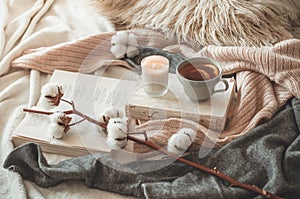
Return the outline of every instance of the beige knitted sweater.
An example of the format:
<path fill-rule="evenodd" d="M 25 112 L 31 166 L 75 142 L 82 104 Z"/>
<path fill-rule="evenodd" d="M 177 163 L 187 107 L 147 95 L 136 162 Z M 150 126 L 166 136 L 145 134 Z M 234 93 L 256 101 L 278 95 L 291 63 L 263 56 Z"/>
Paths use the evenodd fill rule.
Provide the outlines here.
<path fill-rule="evenodd" d="M 216 60 L 221 63 L 224 74 L 232 74 L 236 73 L 237 91 L 236 102 L 232 104 L 227 124 L 224 131 L 220 133 L 212 131 L 190 121 L 174 119 L 159 121 L 151 121 L 140 126 L 136 131 L 143 131 L 149 129 L 155 129 L 159 132 L 151 139 L 160 145 L 165 146 L 168 138 L 182 124 L 197 129 L 198 133 L 194 146 L 198 148 L 205 143 L 210 147 L 224 144 L 243 134 L 269 119 L 293 96 L 300 98 L 300 40 L 294 39 L 290 39 L 280 42 L 275 45 L 261 48 L 253 47 L 229 47 L 207 46 L 199 50 L 195 50 L 183 44 L 178 44 L 173 40 L 164 39 L 164 36 L 159 33 L 148 30 L 130 30 L 138 36 L 138 41 L 141 46 L 151 46 L 171 51 L 180 53 L 188 57 L 195 56 L 205 56 Z M 50 73 L 55 69 L 59 69 L 89 73 L 94 71 L 103 66 L 121 65 L 126 67 L 130 67 L 127 63 L 120 60 L 114 60 L 114 56 L 110 53 L 110 38 L 116 33 L 104 33 L 69 42 L 46 48 L 32 49 L 27 51 L 12 63 L 12 67 L 31 69 L 36 69 L 41 71 Z M 97 58 L 89 59 L 90 55 L 97 55 Z M 143 151 L 143 146 L 137 149 Z M 164 128 L 160 129 L 162 124 L 164 124 Z M 213 144 L 217 141 L 217 145 Z"/>

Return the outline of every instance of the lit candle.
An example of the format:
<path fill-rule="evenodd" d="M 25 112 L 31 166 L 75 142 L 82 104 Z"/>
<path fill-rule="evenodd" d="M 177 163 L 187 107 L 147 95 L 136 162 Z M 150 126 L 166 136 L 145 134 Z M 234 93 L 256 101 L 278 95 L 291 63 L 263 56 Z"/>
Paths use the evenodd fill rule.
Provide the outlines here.
<path fill-rule="evenodd" d="M 168 78 L 169 64 L 169 60 L 165 57 L 158 55 L 150 55 L 152 56 L 145 57 L 141 62 L 142 74 L 142 78 L 145 85 L 144 88 L 145 91 L 148 95 L 156 97 L 165 95 L 167 93 L 168 89 Z"/>

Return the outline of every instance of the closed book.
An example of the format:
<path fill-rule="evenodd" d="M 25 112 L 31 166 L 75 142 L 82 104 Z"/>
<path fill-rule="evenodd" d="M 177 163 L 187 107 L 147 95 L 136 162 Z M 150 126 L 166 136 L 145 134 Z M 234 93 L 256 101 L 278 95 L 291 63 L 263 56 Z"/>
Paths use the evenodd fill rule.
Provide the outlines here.
<path fill-rule="evenodd" d="M 210 129 L 222 131 L 225 126 L 229 108 L 230 105 L 233 100 L 235 91 L 235 79 L 227 78 L 230 87 L 224 92 L 213 94 L 209 100 L 202 102 L 191 101 L 185 93 L 183 87 L 175 74 L 169 74 L 168 91 L 166 95 L 159 97 L 152 97 L 147 95 L 142 86 L 139 86 L 133 93 L 125 107 L 126 115 L 131 118 L 141 120 L 142 122 L 151 120 L 173 118 L 180 118 L 192 120 Z M 223 84 L 216 84 L 216 89 L 222 89 Z"/>

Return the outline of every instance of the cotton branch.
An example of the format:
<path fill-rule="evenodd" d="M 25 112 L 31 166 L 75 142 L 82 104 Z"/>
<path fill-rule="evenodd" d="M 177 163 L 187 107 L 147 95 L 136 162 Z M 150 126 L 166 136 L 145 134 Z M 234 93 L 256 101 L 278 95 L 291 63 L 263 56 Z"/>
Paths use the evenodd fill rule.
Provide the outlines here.
<path fill-rule="evenodd" d="M 75 105 L 73 101 L 70 102 L 66 100 L 61 100 L 68 103 L 72 106 L 72 109 L 70 110 L 64 111 L 62 112 L 68 115 L 73 114 L 77 115 L 90 122 L 96 125 L 101 127 L 102 128 L 106 128 L 106 124 L 104 123 L 98 122 L 98 121 L 79 111 L 75 108 Z M 30 109 L 24 108 L 23 110 L 24 112 L 28 112 L 40 114 L 49 115 L 53 114 L 54 112 L 43 111 Z"/>
<path fill-rule="evenodd" d="M 267 198 L 276 199 L 283 199 L 283 198 L 259 188 L 257 186 L 253 185 L 246 184 L 238 181 L 222 173 L 216 168 L 211 169 L 206 167 L 202 165 L 186 159 L 182 157 L 175 156 L 175 155 L 168 152 L 168 151 L 154 143 L 150 140 L 144 141 L 132 136 L 128 135 L 128 139 L 138 143 L 146 145 L 154 149 L 158 150 L 164 154 L 179 161 L 195 168 L 203 171 L 218 177 L 228 182 L 229 182 L 231 187 L 237 187 L 245 189 L 259 194 Z"/>
<path fill-rule="evenodd" d="M 200 170 L 208 173 L 228 182 L 229 182 L 231 187 L 237 187 L 254 192 L 263 196 L 267 198 L 276 199 L 282 199 L 282 197 L 276 195 L 268 192 L 254 185 L 246 184 L 238 181 L 222 173 L 216 168 L 211 169 L 206 167 L 202 165 L 186 159 L 182 157 L 179 157 L 173 154 L 168 152 L 165 148 L 163 148 L 151 141 L 152 140 L 147 139 L 147 135 L 146 132 L 142 132 L 145 136 L 145 140 L 142 140 L 131 135 L 135 133 L 128 133 L 126 138 L 129 140 L 145 145 L 159 151 L 164 154 L 181 162 Z M 100 122 L 96 120 L 77 110 L 73 101 L 69 101 L 62 99 L 61 100 L 71 105 L 73 109 L 65 111 L 62 112 L 68 115 L 69 114 L 74 114 L 79 116 L 83 118 L 83 119 L 78 122 L 78 123 L 83 121 L 86 120 L 104 129 L 106 129 L 107 125 L 106 123 Z M 51 112 L 29 109 L 26 108 L 22 111 L 27 112 L 49 115 L 53 114 L 55 112 Z"/>

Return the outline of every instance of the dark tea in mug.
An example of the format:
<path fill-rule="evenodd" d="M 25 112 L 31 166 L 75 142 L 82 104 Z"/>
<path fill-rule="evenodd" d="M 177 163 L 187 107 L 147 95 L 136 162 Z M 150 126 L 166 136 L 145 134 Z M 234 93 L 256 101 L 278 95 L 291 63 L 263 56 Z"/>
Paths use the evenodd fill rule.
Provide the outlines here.
<path fill-rule="evenodd" d="M 194 81 L 204 81 L 215 78 L 216 77 L 219 75 L 219 68 L 214 65 L 210 63 L 190 62 L 192 63 L 187 63 L 179 68 L 178 71 L 184 78 Z"/>
<path fill-rule="evenodd" d="M 205 101 L 209 99 L 212 95 L 216 93 L 224 92 L 229 89 L 229 85 L 226 79 L 222 79 L 222 69 L 219 63 L 209 58 L 193 57 L 194 58 L 189 58 L 181 62 L 176 68 L 176 73 L 179 80 L 183 87 L 184 91 L 191 101 Z M 219 82 L 224 84 L 225 88 L 223 89 L 216 89 L 215 87 Z"/>

